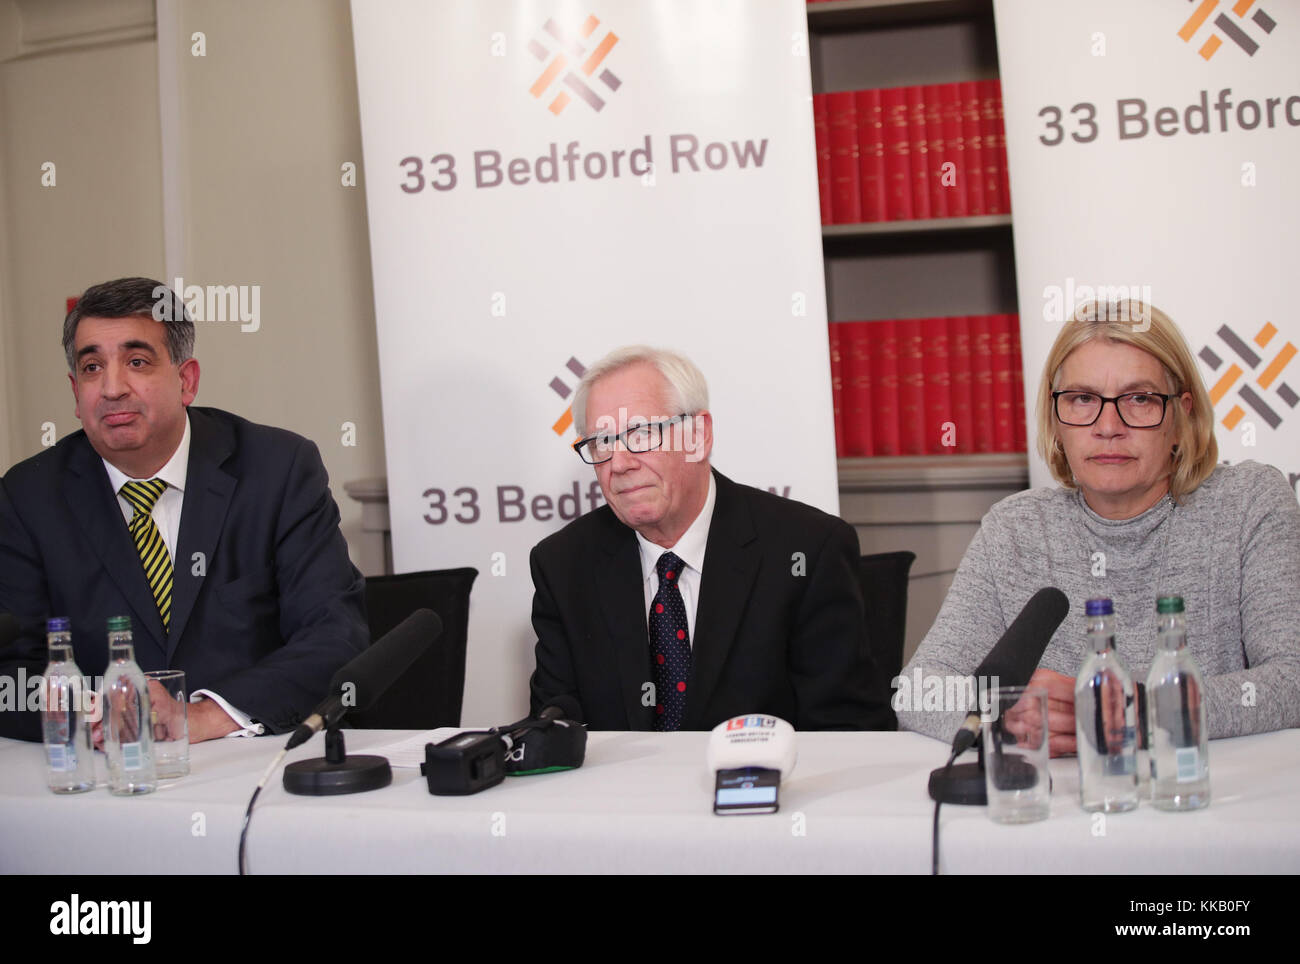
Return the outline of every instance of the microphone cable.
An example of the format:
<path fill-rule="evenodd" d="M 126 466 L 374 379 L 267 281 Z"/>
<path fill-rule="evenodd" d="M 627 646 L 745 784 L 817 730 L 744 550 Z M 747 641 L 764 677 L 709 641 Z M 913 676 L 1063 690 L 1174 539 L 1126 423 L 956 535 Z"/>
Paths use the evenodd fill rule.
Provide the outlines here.
<path fill-rule="evenodd" d="M 939 876 L 939 821 L 941 800 L 935 800 L 932 835 L 932 865 L 931 872 L 932 876 Z M 943 773 L 945 777 L 953 765 L 956 759 L 965 748 L 958 749 L 954 748 L 943 769 Z"/>
<path fill-rule="evenodd" d="M 246 839 L 251 820 L 251 814 L 257 798 L 275 770 L 287 754 L 288 750 L 287 746 L 281 749 L 265 772 L 254 790 L 246 809 L 243 820 L 238 849 L 238 870 L 240 876 L 248 875 L 246 859 Z"/>

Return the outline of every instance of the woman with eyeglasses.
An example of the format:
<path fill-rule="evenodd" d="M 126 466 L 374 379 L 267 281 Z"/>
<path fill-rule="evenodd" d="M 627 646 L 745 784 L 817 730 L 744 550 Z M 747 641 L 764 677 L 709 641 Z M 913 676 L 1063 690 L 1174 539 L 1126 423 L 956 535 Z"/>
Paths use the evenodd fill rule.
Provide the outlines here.
<path fill-rule="evenodd" d="M 991 507 L 965 554 L 937 619 L 902 674 L 911 681 L 969 676 L 1037 589 L 1056 585 L 1070 600 L 1070 614 L 1051 639 L 1032 681 L 1048 688 L 1052 754 L 1075 752 L 1074 678 L 1084 657 L 1084 604 L 1088 598 L 1109 597 L 1115 602 L 1118 651 L 1136 680 L 1144 679 L 1156 652 L 1156 599 L 1167 593 L 1185 598 L 1189 646 L 1203 674 L 1211 739 L 1300 726 L 1300 510 L 1294 490 L 1277 468 L 1253 462 L 1218 466 L 1213 407 L 1186 343 L 1173 321 L 1156 308 L 1137 302 L 1105 306 L 1085 305 L 1062 327 L 1047 357 L 1036 404 L 1038 449 L 1059 485 L 1022 490 Z M 910 684 L 895 697 L 900 727 L 949 741 L 966 714 L 959 708 L 937 708 Z"/>

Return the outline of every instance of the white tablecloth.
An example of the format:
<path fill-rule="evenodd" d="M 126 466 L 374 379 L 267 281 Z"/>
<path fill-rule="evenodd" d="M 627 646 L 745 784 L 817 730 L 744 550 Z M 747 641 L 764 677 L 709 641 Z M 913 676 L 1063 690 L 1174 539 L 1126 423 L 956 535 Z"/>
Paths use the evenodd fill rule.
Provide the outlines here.
<path fill-rule="evenodd" d="M 926 795 L 927 772 L 947 758 L 944 744 L 912 733 L 800 733 L 798 766 L 781 788 L 781 810 L 775 815 L 717 817 L 711 812 L 712 778 L 704 769 L 706 733 L 591 733 L 585 765 L 580 770 L 517 778 L 473 796 L 433 797 L 416 770 L 395 768 L 391 787 L 352 796 L 309 798 L 286 794 L 277 776 L 259 798 L 248 841 L 251 873 L 607 872 L 612 873 L 929 873 L 932 806 Z M 1212 804 L 1204 811 L 1169 814 L 1145 804 L 1135 812 L 1098 818 L 1078 808 L 1076 761 L 1053 760 L 1054 795 L 1050 820 L 1024 826 L 995 826 L 981 808 L 943 807 L 941 830 L 943 873 L 1300 873 L 1300 729 L 1211 743 Z M 46 790 L 41 746 L 0 739 L 0 873 L 234 873 L 242 814 L 256 781 L 285 739 L 215 741 L 192 747 L 192 774 L 141 798 L 119 799 L 102 789 L 61 797 Z M 349 752 L 365 752 L 411 734 L 382 731 L 347 731 Z M 290 761 L 323 754 L 322 736 L 289 754 Z"/>

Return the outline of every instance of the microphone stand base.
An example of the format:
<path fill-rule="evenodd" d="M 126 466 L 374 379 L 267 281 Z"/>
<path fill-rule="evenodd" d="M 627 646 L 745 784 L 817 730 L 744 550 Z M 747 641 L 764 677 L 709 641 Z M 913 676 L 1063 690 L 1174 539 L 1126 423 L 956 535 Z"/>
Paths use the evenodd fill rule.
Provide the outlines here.
<path fill-rule="evenodd" d="M 982 763 L 955 764 L 950 768 L 939 768 L 931 771 L 928 783 L 928 792 L 931 799 L 946 804 L 987 806 L 986 776 Z"/>
<path fill-rule="evenodd" d="M 282 779 L 283 788 L 288 792 L 299 795 L 338 795 L 363 792 L 382 788 L 392 783 L 392 771 L 387 758 L 372 755 L 346 756 L 343 735 L 338 729 L 331 729 L 326 734 L 327 752 L 325 757 L 298 761 L 286 767 Z"/>

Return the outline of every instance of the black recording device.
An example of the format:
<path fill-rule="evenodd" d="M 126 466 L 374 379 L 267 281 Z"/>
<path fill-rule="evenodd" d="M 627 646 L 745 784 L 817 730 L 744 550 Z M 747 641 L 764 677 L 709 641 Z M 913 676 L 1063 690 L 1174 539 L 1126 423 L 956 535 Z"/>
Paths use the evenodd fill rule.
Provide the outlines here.
<path fill-rule="evenodd" d="M 497 785 L 507 776 L 521 776 L 579 767 L 584 761 L 587 730 L 580 720 L 581 710 L 575 700 L 560 696 L 536 718 L 526 718 L 510 725 L 485 731 L 468 731 L 457 734 L 437 744 L 426 744 L 426 759 L 421 769 L 432 795 L 469 795 Z"/>

